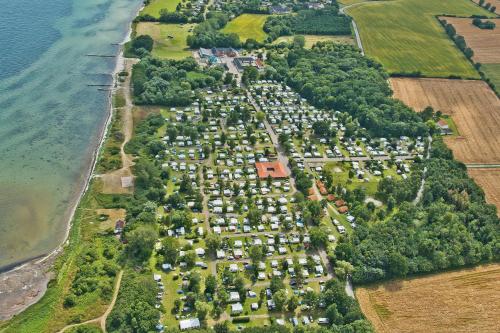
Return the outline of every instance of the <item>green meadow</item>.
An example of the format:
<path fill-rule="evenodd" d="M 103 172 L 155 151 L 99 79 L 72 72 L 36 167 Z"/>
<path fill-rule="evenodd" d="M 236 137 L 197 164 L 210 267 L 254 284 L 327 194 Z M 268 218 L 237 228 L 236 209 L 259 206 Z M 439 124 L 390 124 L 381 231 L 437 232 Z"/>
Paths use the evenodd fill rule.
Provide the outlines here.
<path fill-rule="evenodd" d="M 145 6 L 145 7 L 141 12 L 140 14 L 142 15 L 146 14 L 150 15 L 154 17 L 158 17 L 160 16 L 160 12 L 162 9 L 166 9 L 171 12 L 176 10 L 177 5 L 182 1 L 180 0 L 151 0 L 149 4 Z"/>
<path fill-rule="evenodd" d="M 243 14 L 230 21 L 222 30 L 222 32 L 227 33 L 235 33 L 239 35 L 242 42 L 243 42 L 250 38 L 258 41 L 263 42 L 267 36 L 263 29 L 264 24 L 268 15 L 254 14 Z"/>
<path fill-rule="evenodd" d="M 187 37 L 190 33 L 189 30 L 193 28 L 195 24 L 186 24 L 181 26 L 180 24 L 162 24 L 154 22 L 142 22 L 136 25 L 136 35 L 150 35 L 154 41 L 153 52 L 152 50 L 153 55 L 160 58 L 177 59 L 181 59 L 190 56 L 191 52 L 187 44 Z"/>
<path fill-rule="evenodd" d="M 500 64 L 482 64 L 481 66 L 481 70 L 485 73 L 486 77 L 491 80 L 491 82 L 495 85 L 495 89 L 498 95 L 499 93 L 500 95 Z"/>
<path fill-rule="evenodd" d="M 367 55 L 382 63 L 387 71 L 391 73 L 402 73 L 419 72 L 423 75 L 431 77 L 447 77 L 451 75 L 460 76 L 466 78 L 479 78 L 479 74 L 447 35 L 435 16 L 444 14 L 461 16 L 482 15 L 492 15 L 469 0 L 395 0 L 391 1 L 369 2 L 349 8 L 346 12 L 354 18 L 360 31 L 363 46 Z"/>

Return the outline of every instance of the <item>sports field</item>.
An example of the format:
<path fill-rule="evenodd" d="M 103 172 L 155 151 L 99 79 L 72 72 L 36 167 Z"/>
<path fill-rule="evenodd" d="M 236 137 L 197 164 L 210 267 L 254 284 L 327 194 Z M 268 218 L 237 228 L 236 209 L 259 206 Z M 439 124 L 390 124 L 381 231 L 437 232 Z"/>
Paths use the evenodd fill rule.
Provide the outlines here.
<path fill-rule="evenodd" d="M 351 45 L 355 45 L 355 39 L 351 36 L 338 36 L 316 35 L 304 35 L 305 41 L 305 48 L 311 48 L 315 43 L 320 42 L 332 41 L 333 42 L 347 44 Z M 293 39 L 293 36 L 281 36 L 274 41 L 273 44 L 278 44 L 282 42 L 290 43 Z"/>
<path fill-rule="evenodd" d="M 149 4 L 142 10 L 140 14 L 142 15 L 147 14 L 157 18 L 160 16 L 160 12 L 162 9 L 166 9 L 171 12 L 175 11 L 177 6 L 181 1 L 182 0 L 151 0 Z"/>
<path fill-rule="evenodd" d="M 402 78 L 391 78 L 391 84 L 394 92 L 394 96 L 413 108 L 417 111 L 420 111 L 429 105 L 447 115 L 451 116 L 458 129 L 459 136 L 445 137 L 445 141 L 452 150 L 456 159 L 467 164 L 500 164 L 500 101 L 491 89 L 485 82 L 477 80 L 420 79 Z"/>
<path fill-rule="evenodd" d="M 186 40 L 190 29 L 195 26 L 192 24 L 186 24 L 182 26 L 178 24 L 164 24 L 153 22 L 142 22 L 137 24 L 136 31 L 137 35 L 150 35 L 154 40 L 153 55 L 160 58 L 179 59 L 190 56 L 191 52 L 188 48 Z"/>
<path fill-rule="evenodd" d="M 361 306 L 363 312 L 372 323 L 378 333 L 399 333 L 403 332 L 422 333 L 438 332 L 443 333 L 467 333 L 471 332 L 494 333 L 500 332 L 500 323 L 498 316 L 500 309 L 500 265 L 494 264 L 470 269 L 437 274 L 425 277 L 403 280 L 396 280 L 373 286 L 365 287 L 356 289 L 356 296 Z"/>
<path fill-rule="evenodd" d="M 243 42 L 250 38 L 258 41 L 263 42 L 267 36 L 263 29 L 264 24 L 268 15 L 252 14 L 243 14 L 230 21 L 222 30 L 223 32 L 228 33 L 235 33 L 239 35 L 241 41 Z"/>
<path fill-rule="evenodd" d="M 478 15 L 493 15 L 468 0 L 393 0 L 395 1 L 371 2 L 358 5 L 348 9 L 347 13 L 354 18 L 360 31 L 362 41 L 366 54 L 381 62 L 390 73 L 400 73 L 421 72 L 424 76 L 437 77 L 446 77 L 453 75 L 469 78 L 479 78 L 478 74 L 470 63 L 446 34 L 435 15 L 448 14 L 463 16 Z"/>

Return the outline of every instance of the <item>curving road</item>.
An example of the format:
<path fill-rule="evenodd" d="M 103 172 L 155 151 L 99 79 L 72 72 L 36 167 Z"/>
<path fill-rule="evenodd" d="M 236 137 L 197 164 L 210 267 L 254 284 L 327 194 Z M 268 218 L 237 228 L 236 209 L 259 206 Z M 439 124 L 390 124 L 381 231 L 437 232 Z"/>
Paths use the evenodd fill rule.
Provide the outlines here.
<path fill-rule="evenodd" d="M 351 18 L 356 40 L 358 47 L 360 50 L 362 55 L 365 55 L 364 49 L 362 43 L 357 25 L 353 17 L 346 13 L 345 10 L 355 6 L 356 6 L 372 1 L 363 1 L 365 2 L 361 2 L 345 6 L 340 8 L 339 11 L 340 13 L 350 17 Z"/>

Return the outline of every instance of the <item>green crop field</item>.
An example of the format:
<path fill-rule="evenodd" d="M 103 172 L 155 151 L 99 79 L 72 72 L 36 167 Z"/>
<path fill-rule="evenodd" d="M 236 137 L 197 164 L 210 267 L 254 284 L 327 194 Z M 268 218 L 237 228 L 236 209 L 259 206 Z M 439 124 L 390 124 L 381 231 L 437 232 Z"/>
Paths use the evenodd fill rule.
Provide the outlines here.
<path fill-rule="evenodd" d="M 188 48 L 186 40 L 190 29 L 195 26 L 192 24 L 186 24 L 182 26 L 179 24 L 163 24 L 152 22 L 142 22 L 136 25 L 136 35 L 150 35 L 154 40 L 153 55 L 160 58 L 181 59 L 190 56 L 191 52 Z"/>
<path fill-rule="evenodd" d="M 264 24 L 268 15 L 252 14 L 242 14 L 231 21 L 226 25 L 222 31 L 225 33 L 235 33 L 239 35 L 241 41 L 245 41 L 250 38 L 262 42 L 264 41 L 267 35 L 263 29 Z"/>
<path fill-rule="evenodd" d="M 495 86 L 496 93 L 500 93 L 500 64 L 484 64 L 481 66 L 481 70 L 485 73 L 486 77 L 490 79 Z"/>
<path fill-rule="evenodd" d="M 151 0 L 149 4 L 141 11 L 140 15 L 148 14 L 155 17 L 159 17 L 160 16 L 160 12 L 162 9 L 166 9 L 169 11 L 175 11 L 175 10 L 177 6 L 181 1 L 182 0 Z"/>
<path fill-rule="evenodd" d="M 363 46 L 367 55 L 374 58 L 383 64 L 386 70 L 391 73 L 398 73 L 421 72 L 424 76 L 437 77 L 446 77 L 453 75 L 471 78 L 479 78 L 478 74 L 470 63 L 447 35 L 435 16 L 445 14 L 462 16 L 479 15 L 493 15 L 468 0 L 393 0 L 395 1 L 373 2 L 358 5 L 348 9 L 347 13 L 354 18 L 360 31 Z"/>

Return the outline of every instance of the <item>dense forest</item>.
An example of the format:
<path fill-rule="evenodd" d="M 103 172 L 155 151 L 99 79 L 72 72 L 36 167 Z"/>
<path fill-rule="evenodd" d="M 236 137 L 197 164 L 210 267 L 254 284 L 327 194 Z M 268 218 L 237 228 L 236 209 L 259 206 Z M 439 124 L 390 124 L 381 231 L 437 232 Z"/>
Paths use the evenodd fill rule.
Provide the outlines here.
<path fill-rule="evenodd" d="M 371 135 L 380 137 L 423 136 L 428 133 L 428 128 L 414 111 L 391 97 L 392 92 L 386 80 L 388 76 L 382 69 L 381 65 L 370 59 L 362 56 L 356 48 L 347 45 L 327 43 L 319 43 L 311 50 L 296 48 L 290 49 L 284 57 L 281 52 L 268 52 L 268 58 L 267 62 L 270 66 L 264 74 L 265 77 L 283 80 L 290 86 L 296 90 L 314 106 L 346 112 L 359 121 L 360 125 L 366 128 Z"/>
<path fill-rule="evenodd" d="M 215 67 L 202 70 L 193 58 L 187 58 L 179 61 L 173 60 L 162 60 L 147 55 L 142 58 L 140 62 L 133 67 L 132 80 L 134 91 L 134 102 L 138 104 L 151 104 L 171 106 L 186 106 L 191 104 L 195 100 L 196 96 L 195 90 L 199 88 L 210 87 L 219 83 L 223 77 L 223 69 Z"/>
<path fill-rule="evenodd" d="M 268 17 L 264 26 L 264 30 L 268 33 L 270 41 L 280 36 L 298 34 L 325 35 L 351 35 L 351 29 L 350 25 L 351 21 L 349 17 L 338 13 L 338 9 L 335 5 L 321 10 L 300 10 L 296 15 L 274 16 Z"/>

